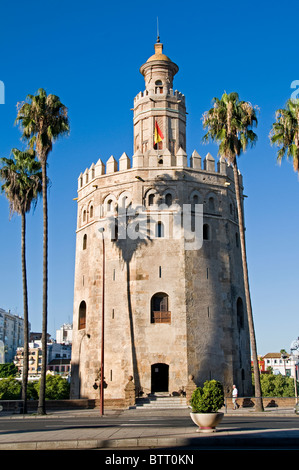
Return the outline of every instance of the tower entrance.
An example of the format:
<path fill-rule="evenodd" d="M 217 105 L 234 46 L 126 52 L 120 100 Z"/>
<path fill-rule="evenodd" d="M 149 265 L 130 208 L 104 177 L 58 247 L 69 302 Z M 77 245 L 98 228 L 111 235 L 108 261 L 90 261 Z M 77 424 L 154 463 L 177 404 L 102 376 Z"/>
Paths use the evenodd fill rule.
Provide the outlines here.
<path fill-rule="evenodd" d="M 169 385 L 169 366 L 168 364 L 160 363 L 156 363 L 151 366 L 151 393 L 162 392 L 168 392 Z"/>

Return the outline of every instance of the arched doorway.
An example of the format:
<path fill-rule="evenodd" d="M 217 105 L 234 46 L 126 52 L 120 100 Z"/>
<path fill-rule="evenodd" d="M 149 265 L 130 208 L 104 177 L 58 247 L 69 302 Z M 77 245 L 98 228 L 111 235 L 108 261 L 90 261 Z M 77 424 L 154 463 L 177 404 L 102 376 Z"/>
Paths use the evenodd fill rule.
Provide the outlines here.
<path fill-rule="evenodd" d="M 151 366 L 151 393 L 162 392 L 168 392 L 169 374 L 169 365 L 162 363 L 156 363 L 152 365 Z"/>

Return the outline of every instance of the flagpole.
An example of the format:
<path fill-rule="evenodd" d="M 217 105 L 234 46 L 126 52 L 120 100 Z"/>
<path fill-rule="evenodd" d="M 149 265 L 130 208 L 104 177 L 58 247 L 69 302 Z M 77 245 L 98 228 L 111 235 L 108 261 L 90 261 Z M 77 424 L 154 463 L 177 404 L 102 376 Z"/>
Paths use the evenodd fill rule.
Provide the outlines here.
<path fill-rule="evenodd" d="M 158 16 L 157 19 L 157 43 L 161 42 L 160 41 L 159 32 L 159 25 Z"/>

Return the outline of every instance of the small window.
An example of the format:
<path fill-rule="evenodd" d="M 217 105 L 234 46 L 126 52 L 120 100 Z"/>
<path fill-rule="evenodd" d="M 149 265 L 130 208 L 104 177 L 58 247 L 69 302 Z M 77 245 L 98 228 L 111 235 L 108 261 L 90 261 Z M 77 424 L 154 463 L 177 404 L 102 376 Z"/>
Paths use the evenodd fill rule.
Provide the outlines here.
<path fill-rule="evenodd" d="M 197 194 L 195 194 L 192 198 L 192 204 L 195 205 L 199 203 L 199 198 Z"/>
<path fill-rule="evenodd" d="M 155 92 L 157 93 L 161 93 L 162 95 L 163 91 L 163 85 L 161 80 L 157 80 L 155 83 Z"/>
<path fill-rule="evenodd" d="M 86 305 L 85 301 L 83 301 L 80 303 L 79 312 L 79 316 L 78 329 L 84 329 L 86 326 Z"/>
<path fill-rule="evenodd" d="M 244 315 L 243 302 L 241 298 L 239 297 L 237 300 L 237 324 L 239 329 L 244 328 Z"/>
<path fill-rule="evenodd" d="M 153 206 L 154 204 L 154 200 L 155 196 L 154 194 L 150 194 L 148 197 L 148 204 L 149 206 Z"/>
<path fill-rule="evenodd" d="M 211 197 L 210 196 L 208 204 L 209 206 L 209 210 L 211 211 L 215 211 L 215 204 L 214 199 L 215 198 Z"/>
<path fill-rule="evenodd" d="M 168 207 L 170 207 L 172 204 L 172 195 L 171 193 L 167 193 L 165 197 L 165 202 Z"/>
<path fill-rule="evenodd" d="M 89 213 L 90 218 L 93 218 L 93 207 L 91 204 L 90 208 Z"/>
<path fill-rule="evenodd" d="M 169 312 L 169 306 L 168 295 L 165 293 L 157 293 L 152 297 L 151 302 L 151 323 L 171 323 L 171 312 Z"/>
<path fill-rule="evenodd" d="M 111 212 L 113 208 L 113 201 L 110 199 L 107 203 L 107 212 Z"/>
<path fill-rule="evenodd" d="M 83 250 L 86 250 L 87 246 L 87 235 L 86 233 L 83 237 Z"/>
<path fill-rule="evenodd" d="M 84 210 L 83 213 L 83 222 L 86 222 L 86 210 Z"/>
<path fill-rule="evenodd" d="M 156 226 L 156 237 L 159 238 L 163 238 L 164 236 L 164 225 L 163 223 L 159 221 Z"/>
<path fill-rule="evenodd" d="M 210 240 L 210 228 L 208 224 L 204 224 L 203 227 L 203 239 L 206 240 Z"/>

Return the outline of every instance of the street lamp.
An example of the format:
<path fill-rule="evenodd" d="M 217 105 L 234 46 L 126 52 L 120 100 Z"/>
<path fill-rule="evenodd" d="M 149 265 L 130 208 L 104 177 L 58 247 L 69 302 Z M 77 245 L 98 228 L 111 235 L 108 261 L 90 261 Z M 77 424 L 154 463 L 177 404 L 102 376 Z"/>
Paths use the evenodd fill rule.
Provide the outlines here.
<path fill-rule="evenodd" d="M 294 350 L 297 350 L 297 348 L 291 348 L 291 356 L 294 362 L 294 386 L 295 390 L 296 406 L 298 402 L 297 382 L 297 368 L 298 362 L 296 361 L 296 357 L 294 353 Z"/>
<path fill-rule="evenodd" d="M 104 413 L 104 312 L 105 290 L 105 251 L 104 232 L 104 228 L 102 227 L 103 228 L 99 228 L 99 232 L 102 233 L 102 247 L 103 251 L 102 278 L 102 320 L 101 343 L 101 364 L 100 371 L 101 375 L 100 380 L 100 413 L 102 417 Z"/>

